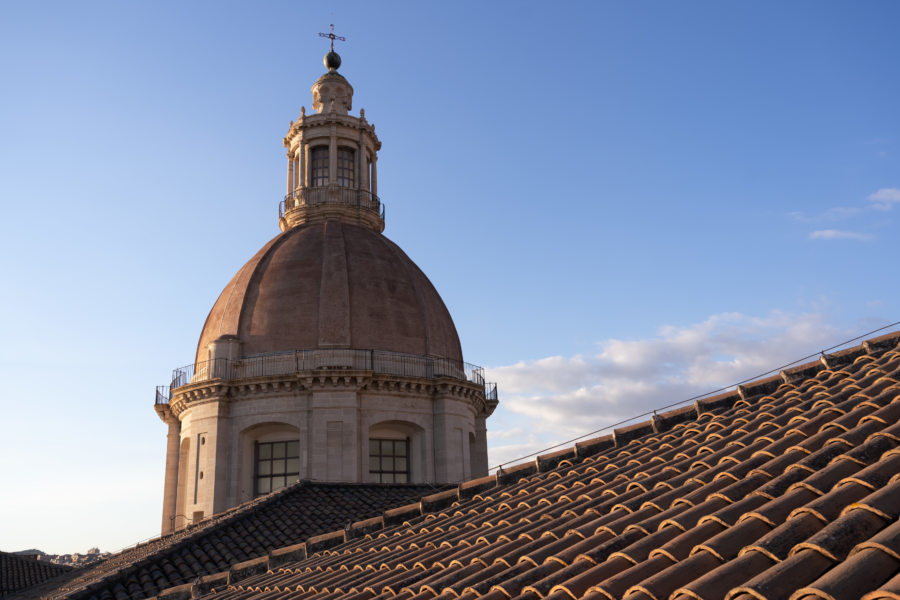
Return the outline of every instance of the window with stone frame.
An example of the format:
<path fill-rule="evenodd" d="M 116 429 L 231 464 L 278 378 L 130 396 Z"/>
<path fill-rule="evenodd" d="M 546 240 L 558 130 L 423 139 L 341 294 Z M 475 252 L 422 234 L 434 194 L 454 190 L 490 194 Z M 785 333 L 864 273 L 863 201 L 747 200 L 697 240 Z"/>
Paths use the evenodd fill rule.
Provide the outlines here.
<path fill-rule="evenodd" d="M 329 148 L 326 146 L 318 146 L 311 149 L 310 154 L 310 187 L 322 187 L 327 186 L 329 178 Z"/>
<path fill-rule="evenodd" d="M 351 148 L 341 147 L 338 150 L 337 174 L 338 184 L 343 187 L 352 188 L 355 186 L 355 150 Z"/>
<path fill-rule="evenodd" d="M 283 488 L 299 479 L 299 441 L 294 440 L 290 441 L 268 442 L 255 442 L 255 460 L 254 497 L 258 497 Z"/>
<path fill-rule="evenodd" d="M 369 439 L 369 467 L 370 481 L 384 483 L 406 483 L 410 481 L 409 458 L 409 438 L 400 440 L 396 439 Z"/>

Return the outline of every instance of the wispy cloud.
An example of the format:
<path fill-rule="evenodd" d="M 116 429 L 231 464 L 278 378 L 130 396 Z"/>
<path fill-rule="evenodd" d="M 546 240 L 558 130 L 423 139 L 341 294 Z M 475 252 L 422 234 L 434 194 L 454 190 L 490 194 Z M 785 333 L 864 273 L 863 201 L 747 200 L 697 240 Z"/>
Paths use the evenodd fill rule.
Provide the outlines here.
<path fill-rule="evenodd" d="M 822 213 L 815 215 L 808 215 L 800 211 L 795 211 L 788 213 L 790 217 L 799 222 L 806 223 L 838 222 L 859 214 L 865 210 L 861 207 L 837 206 L 828 209 Z"/>
<path fill-rule="evenodd" d="M 900 204 L 900 189 L 896 188 L 882 188 L 873 193 L 868 196 L 868 200 L 873 204 L 870 205 L 873 209 L 886 211 L 891 210 L 894 204 Z"/>
<path fill-rule="evenodd" d="M 762 373 L 824 347 L 850 333 L 830 325 L 820 313 L 799 314 L 774 311 L 763 318 L 736 313 L 717 314 L 699 323 L 686 326 L 663 326 L 655 337 L 638 340 L 607 339 L 598 343 L 599 352 L 591 355 L 557 356 L 489 369 L 491 377 L 499 382 L 504 420 L 516 422 L 514 427 L 529 433 L 518 440 L 506 433 L 512 426 L 499 435 L 489 434 L 491 464 L 496 465 L 550 445 L 549 440 L 559 442 Z"/>
<path fill-rule="evenodd" d="M 847 240 L 868 241 L 873 239 L 871 235 L 858 232 L 830 229 L 813 231 L 809 235 L 809 239 L 814 240 Z"/>
<path fill-rule="evenodd" d="M 894 205 L 900 204 L 900 188 L 882 188 L 866 197 L 868 204 L 862 203 L 855 206 L 835 206 L 817 214 L 810 214 L 800 211 L 793 211 L 788 213 L 789 217 L 797 222 L 809 224 L 821 224 L 841 222 L 851 218 L 863 216 L 872 211 L 891 211 Z M 844 239 L 867 240 L 873 239 L 872 235 L 855 232 L 828 228 L 809 233 L 809 239 Z"/>

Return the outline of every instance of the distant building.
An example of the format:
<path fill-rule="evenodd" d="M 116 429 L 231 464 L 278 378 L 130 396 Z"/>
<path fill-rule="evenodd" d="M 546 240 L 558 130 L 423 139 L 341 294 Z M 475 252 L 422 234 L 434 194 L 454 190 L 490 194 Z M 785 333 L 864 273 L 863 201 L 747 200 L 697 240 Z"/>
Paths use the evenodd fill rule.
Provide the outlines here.
<path fill-rule="evenodd" d="M 302 479 L 337 482 L 450 483 L 487 475 L 486 420 L 497 406 L 496 387 L 485 383 L 482 368 L 464 363 L 459 337 L 450 314 L 430 281 L 399 247 L 384 236 L 384 207 L 377 194 L 377 154 L 382 145 L 362 109 L 358 117 L 350 115 L 353 88 L 339 72 L 340 58 L 333 50 L 324 57 L 328 71 L 312 85 L 314 115 L 302 112 L 283 140 L 287 153 L 287 194 L 279 209 L 279 233 L 239 270 L 215 303 L 202 329 L 194 364 L 175 371 L 170 385 L 157 390 L 156 412 L 169 425 L 162 530 L 166 533 Z"/>

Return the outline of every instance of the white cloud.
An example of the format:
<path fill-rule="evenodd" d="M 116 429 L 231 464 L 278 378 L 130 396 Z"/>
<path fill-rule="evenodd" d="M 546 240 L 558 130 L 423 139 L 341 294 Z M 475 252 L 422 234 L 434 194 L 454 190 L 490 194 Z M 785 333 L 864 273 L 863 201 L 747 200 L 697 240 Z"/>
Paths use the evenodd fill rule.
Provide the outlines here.
<path fill-rule="evenodd" d="M 872 202 L 871 207 L 879 210 L 891 210 L 894 204 L 900 203 L 900 189 L 896 188 L 882 188 L 873 193 L 868 196 L 869 201 Z"/>
<path fill-rule="evenodd" d="M 521 462 L 518 458 L 531 454 L 537 448 L 545 447 L 547 443 L 542 443 L 532 436 L 523 439 L 522 443 L 505 445 L 491 445 L 489 452 L 489 466 L 492 468 L 501 465 Z"/>
<path fill-rule="evenodd" d="M 828 209 L 822 213 L 817 215 L 808 215 L 801 211 L 793 211 L 787 214 L 795 220 L 802 223 L 810 223 L 833 222 L 841 221 L 860 214 L 864 209 L 860 207 L 837 206 Z"/>
<path fill-rule="evenodd" d="M 511 439 L 521 441 L 525 434 L 525 432 L 522 428 L 516 427 L 508 429 L 496 430 L 491 432 L 491 436 L 493 440 L 506 439 Z"/>
<path fill-rule="evenodd" d="M 823 315 L 816 313 L 797 314 L 775 311 L 759 318 L 738 313 L 723 313 L 688 326 L 663 326 L 655 337 L 639 340 L 606 339 L 598 343 L 599 351 L 593 355 L 558 356 L 489 369 L 491 378 L 498 381 L 501 394 L 500 412 L 507 425 L 499 436 L 489 431 L 490 461 L 492 466 L 659 408 L 760 374 L 826 347 L 851 333 L 827 324 Z M 507 433 L 515 428 L 527 433 L 517 440 Z"/>
<path fill-rule="evenodd" d="M 863 209 L 859 207 L 845 207 L 840 206 L 836 207 L 833 207 L 827 210 L 823 215 L 826 220 L 837 221 L 845 219 L 860 213 Z"/>
<path fill-rule="evenodd" d="M 809 235 L 809 239 L 814 240 L 818 239 L 825 240 L 839 240 L 843 239 L 863 241 L 867 241 L 872 239 L 871 235 L 858 232 L 831 229 L 813 231 Z"/>
<path fill-rule="evenodd" d="M 787 213 L 788 217 L 800 223 L 811 224 L 820 224 L 841 222 L 853 218 L 862 218 L 874 211 L 891 211 L 894 205 L 900 205 L 900 188 L 881 188 L 867 197 L 868 204 L 857 206 L 835 206 L 817 214 L 810 214 L 800 211 L 794 211 Z M 809 239 L 820 239 L 831 240 L 840 239 L 871 240 L 874 236 L 853 231 L 833 229 L 821 229 L 808 234 Z"/>

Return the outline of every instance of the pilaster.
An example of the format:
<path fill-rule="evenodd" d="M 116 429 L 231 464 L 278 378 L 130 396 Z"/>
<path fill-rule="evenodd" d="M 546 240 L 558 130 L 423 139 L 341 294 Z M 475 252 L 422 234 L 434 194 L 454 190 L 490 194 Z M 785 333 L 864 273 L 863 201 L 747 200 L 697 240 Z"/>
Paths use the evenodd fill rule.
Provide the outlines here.
<path fill-rule="evenodd" d="M 231 445 L 229 409 L 229 400 L 219 395 L 189 409 L 190 413 L 181 415 L 182 420 L 190 419 L 190 428 L 181 434 L 190 438 L 190 455 L 181 463 L 187 467 L 181 511 L 191 523 L 195 523 L 227 508 L 226 496 L 227 492 L 227 474 L 229 469 Z"/>
<path fill-rule="evenodd" d="M 338 151 L 337 144 L 337 127 L 333 122 L 330 127 L 329 146 L 329 184 L 336 185 L 337 183 L 337 155 Z"/>
<path fill-rule="evenodd" d="M 304 187 L 308 185 L 306 172 L 307 170 L 307 152 L 308 144 L 301 139 L 301 142 L 298 149 L 299 161 L 299 174 L 297 178 L 297 187 Z"/>
<path fill-rule="evenodd" d="M 356 169 L 358 174 L 357 183 L 358 188 L 362 190 L 368 190 L 367 179 L 367 155 L 365 141 L 365 137 L 363 128 L 360 128 L 356 156 L 357 154 Z"/>
<path fill-rule="evenodd" d="M 470 449 L 471 471 L 471 478 L 477 478 L 487 476 L 489 467 L 487 450 L 486 427 L 486 416 L 480 415 L 475 418 L 475 428 L 474 432 L 475 438 L 474 443 Z"/>
<path fill-rule="evenodd" d="M 177 490 L 179 455 L 181 422 L 169 412 L 165 421 L 168 427 L 164 491 L 161 533 L 164 534 L 172 531 L 177 508 Z"/>
<path fill-rule="evenodd" d="M 287 187 L 286 194 L 292 194 L 294 189 L 294 161 L 293 157 L 289 151 L 287 158 L 288 158 Z"/>
<path fill-rule="evenodd" d="M 333 389 L 324 388 L 313 390 L 311 399 L 309 449 L 311 479 L 322 481 L 356 481 L 359 467 L 356 440 L 358 436 L 358 395 L 356 389 Z"/>

